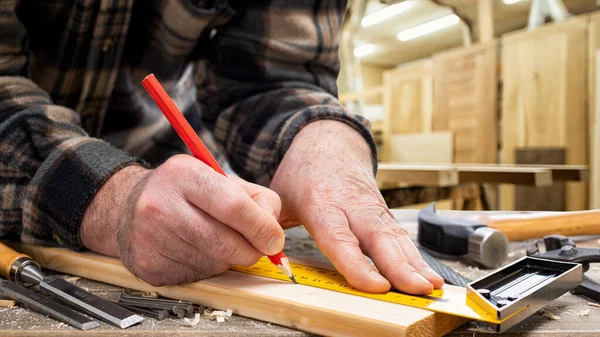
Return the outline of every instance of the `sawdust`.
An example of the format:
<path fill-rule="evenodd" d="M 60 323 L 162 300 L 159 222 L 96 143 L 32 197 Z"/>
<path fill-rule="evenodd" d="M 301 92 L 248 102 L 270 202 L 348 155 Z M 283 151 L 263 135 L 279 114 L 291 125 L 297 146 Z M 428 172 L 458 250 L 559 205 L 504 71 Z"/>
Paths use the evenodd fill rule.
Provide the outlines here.
<path fill-rule="evenodd" d="M 587 317 L 589 315 L 590 311 L 590 309 L 585 309 L 587 310 L 582 310 L 579 315 L 581 317 Z"/>
<path fill-rule="evenodd" d="M 77 283 L 81 278 L 82 277 L 72 276 L 70 277 L 66 277 L 65 280 L 66 281 L 72 284 L 76 285 Z"/>
<path fill-rule="evenodd" d="M 588 306 L 597 307 L 599 307 L 600 309 L 600 304 L 592 302 L 588 302 Z"/>
<path fill-rule="evenodd" d="M 540 313 L 546 318 L 550 320 L 561 320 L 561 317 L 554 314 L 554 313 L 544 310 L 540 310 Z"/>
<path fill-rule="evenodd" d="M 0 300 L 0 307 L 5 307 L 10 309 L 15 307 L 16 305 L 16 301 L 12 300 Z"/>

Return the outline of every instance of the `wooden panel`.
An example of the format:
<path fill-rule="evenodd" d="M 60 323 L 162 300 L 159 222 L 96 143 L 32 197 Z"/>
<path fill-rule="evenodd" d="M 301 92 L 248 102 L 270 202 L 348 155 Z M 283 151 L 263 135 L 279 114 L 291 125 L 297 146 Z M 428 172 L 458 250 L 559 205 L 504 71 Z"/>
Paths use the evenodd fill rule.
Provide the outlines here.
<path fill-rule="evenodd" d="M 502 167 L 484 166 L 478 167 L 473 165 L 471 166 L 455 166 L 459 173 L 459 183 L 466 183 L 472 182 L 483 183 L 502 183 L 518 185 L 539 186 L 550 186 L 552 183 L 552 173 L 550 170 L 543 168 L 519 167 Z"/>
<path fill-rule="evenodd" d="M 45 268 L 127 288 L 143 291 L 152 291 L 165 297 L 190 301 L 219 309 L 231 308 L 235 314 L 273 323 L 321 335 L 336 336 L 442 336 L 467 322 L 467 319 L 357 296 L 241 273 L 232 270 L 205 280 L 183 285 L 173 286 L 153 287 L 135 277 L 116 259 L 89 253 L 77 253 L 66 249 L 46 248 L 28 245 L 20 245 L 17 249 L 28 254 Z M 444 291 L 464 293 L 464 288 L 445 285 Z"/>
<path fill-rule="evenodd" d="M 429 165 L 409 164 L 387 163 L 379 163 L 378 167 L 377 178 L 378 183 L 388 182 L 410 184 L 422 186 L 434 186 L 438 187 L 453 186 L 458 185 L 458 174 L 455 168 L 449 165 Z"/>
<path fill-rule="evenodd" d="M 590 186 L 590 208 L 600 208 L 600 112 L 600 85 L 596 85 L 600 82 L 600 12 L 591 15 L 588 28 L 588 114 L 588 118 L 590 129 L 589 140 L 590 138 L 590 163 L 592 174 Z"/>
<path fill-rule="evenodd" d="M 550 24 L 532 31 L 522 31 L 508 34 L 503 37 L 503 49 L 502 60 L 503 66 L 502 145 L 502 163 L 515 163 L 515 148 L 540 147 L 564 147 L 567 153 L 566 164 L 587 164 L 586 123 L 586 18 L 574 18 L 559 24 Z M 566 189 L 566 210 L 585 209 L 588 203 L 584 183 L 568 183 Z M 510 186 L 502 186 L 501 195 L 501 209 L 514 209 L 514 188 Z"/>
<path fill-rule="evenodd" d="M 497 129 L 497 41 L 493 41 L 469 47 L 441 53 L 434 56 L 434 98 L 433 131 L 452 131 L 455 138 L 455 152 L 454 161 L 464 163 L 496 163 L 498 146 Z"/>
<path fill-rule="evenodd" d="M 539 187 L 523 186 L 516 186 L 515 193 L 515 210 L 559 211 L 565 211 L 565 183 L 555 181 L 552 186 Z M 530 148 L 526 149 L 516 149 L 516 160 L 517 164 L 564 164 L 566 158 L 566 154 L 563 148 Z"/>
<path fill-rule="evenodd" d="M 453 136 L 451 132 L 435 132 L 433 133 L 426 133 L 408 134 L 392 135 L 390 145 L 392 149 L 391 157 L 391 161 L 402 163 L 453 163 Z"/>
<path fill-rule="evenodd" d="M 385 85 L 384 102 L 385 109 L 384 118 L 385 124 L 383 136 L 384 150 L 382 157 L 384 161 L 389 161 L 391 154 L 390 142 L 392 135 L 400 134 L 430 132 L 431 130 L 431 121 L 433 94 L 432 59 L 425 59 L 408 64 L 389 70 L 384 73 L 384 81 Z"/>

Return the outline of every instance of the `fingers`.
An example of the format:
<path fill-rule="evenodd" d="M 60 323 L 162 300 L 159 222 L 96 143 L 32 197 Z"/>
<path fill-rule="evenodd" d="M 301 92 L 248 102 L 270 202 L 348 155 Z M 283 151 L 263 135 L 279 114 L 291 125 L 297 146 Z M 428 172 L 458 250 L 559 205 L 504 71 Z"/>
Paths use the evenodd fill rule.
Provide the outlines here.
<path fill-rule="evenodd" d="M 281 211 L 282 203 L 280 198 L 277 193 L 269 189 L 259 185 L 248 182 L 236 176 L 228 176 L 232 179 L 240 184 L 240 185 L 253 200 L 264 210 L 269 213 L 273 215 L 275 219 L 278 219 Z"/>
<path fill-rule="evenodd" d="M 410 265 L 424 277 L 437 289 L 441 288 L 444 284 L 444 279 L 439 275 L 423 260 L 421 255 L 415 245 L 405 231 L 401 231 L 395 236 Z M 399 227 L 400 225 L 395 222 L 391 226 Z"/>
<path fill-rule="evenodd" d="M 371 211 L 362 212 L 354 218 L 350 218 L 350 226 L 359 239 L 361 246 L 367 255 L 369 255 L 379 270 L 391 283 L 395 288 L 401 291 L 413 294 L 425 294 L 433 291 L 433 285 L 426 279 L 409 263 L 405 254 L 396 237 L 405 235 L 405 231 L 401 226 L 392 227 L 385 222 L 385 215 L 375 213 Z"/>
<path fill-rule="evenodd" d="M 317 244 L 321 249 L 323 253 L 333 264 L 352 286 L 360 290 L 375 293 L 382 293 L 390 290 L 390 283 L 377 272 L 376 268 L 369 264 L 365 258 L 359 246 L 357 238 L 353 235 L 348 226 L 346 218 L 343 214 L 338 214 L 333 211 L 312 219 L 318 230 L 311 233 Z"/>
<path fill-rule="evenodd" d="M 186 200 L 217 220 L 243 235 L 257 250 L 264 254 L 274 255 L 280 252 L 284 246 L 285 236 L 281 227 L 273 216 L 273 211 L 277 210 L 278 206 L 271 206 L 272 210 L 267 211 L 256 203 L 238 182 L 221 175 L 191 156 L 175 156 L 161 166 L 171 175 L 180 178 L 173 180 L 173 185 Z M 260 198 L 261 202 L 266 203 L 265 198 Z M 273 199 L 272 195 L 268 198 Z"/>

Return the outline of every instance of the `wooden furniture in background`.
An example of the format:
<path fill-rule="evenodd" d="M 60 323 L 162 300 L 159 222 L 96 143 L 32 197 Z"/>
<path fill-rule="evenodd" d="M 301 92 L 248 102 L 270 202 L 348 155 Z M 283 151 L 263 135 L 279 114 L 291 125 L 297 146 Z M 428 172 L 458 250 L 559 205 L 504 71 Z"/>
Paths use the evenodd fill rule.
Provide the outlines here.
<path fill-rule="evenodd" d="M 389 161 L 391 156 L 391 137 L 398 134 L 431 132 L 433 81 L 433 68 L 431 59 L 425 59 L 400 66 L 394 69 L 384 72 L 385 91 L 384 96 L 384 120 L 382 161 Z"/>
<path fill-rule="evenodd" d="M 531 31 L 520 31 L 504 35 L 502 39 L 503 86 L 502 123 L 502 163 L 515 163 L 515 148 L 521 148 L 547 146 L 564 147 L 566 151 L 566 164 L 587 164 L 586 87 L 586 44 L 587 18 L 571 18 L 563 23 L 550 24 Z M 587 201 L 584 183 L 568 183 L 566 187 L 566 210 L 586 209 Z M 514 209 L 515 199 L 513 186 L 501 186 L 501 209 L 508 210 Z"/>
<path fill-rule="evenodd" d="M 557 181 L 550 186 L 541 187 L 521 186 L 515 186 L 515 210 L 559 211 L 564 211 L 566 206 L 565 199 L 565 182 L 561 181 Z M 563 148 L 527 148 L 523 149 L 517 148 L 515 154 L 515 160 L 517 164 L 543 164 L 558 165 L 565 164 L 566 154 Z"/>
<path fill-rule="evenodd" d="M 455 145 L 454 163 L 497 163 L 498 140 L 497 133 L 498 124 L 497 109 L 497 40 L 469 47 L 452 50 L 434 55 L 434 97 L 432 125 L 433 131 L 452 131 L 454 135 Z"/>
<path fill-rule="evenodd" d="M 588 59 L 587 65 L 588 69 L 588 112 L 590 155 L 591 177 L 589 198 L 590 196 L 589 205 L 590 208 L 600 209 L 600 84 L 600 12 L 590 14 L 587 34 L 588 38 L 588 51 L 587 55 Z"/>

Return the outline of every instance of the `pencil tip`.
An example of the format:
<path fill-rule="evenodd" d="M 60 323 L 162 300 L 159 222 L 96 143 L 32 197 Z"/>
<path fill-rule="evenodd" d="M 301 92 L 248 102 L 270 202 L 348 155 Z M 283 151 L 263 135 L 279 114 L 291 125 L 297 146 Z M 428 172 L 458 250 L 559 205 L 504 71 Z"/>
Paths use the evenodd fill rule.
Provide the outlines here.
<path fill-rule="evenodd" d="M 298 284 L 298 283 L 293 275 L 289 278 L 293 281 L 294 284 Z"/>

